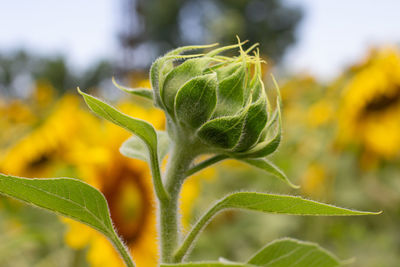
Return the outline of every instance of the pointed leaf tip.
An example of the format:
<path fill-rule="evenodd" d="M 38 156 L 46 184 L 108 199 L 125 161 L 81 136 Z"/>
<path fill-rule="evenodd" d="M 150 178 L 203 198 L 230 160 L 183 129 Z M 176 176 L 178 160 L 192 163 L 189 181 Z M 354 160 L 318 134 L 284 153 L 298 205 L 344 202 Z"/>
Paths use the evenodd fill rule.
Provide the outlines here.
<path fill-rule="evenodd" d="M 124 86 L 121 85 L 117 83 L 114 76 L 112 78 L 112 83 L 119 89 L 127 93 L 138 96 L 146 98 L 150 100 L 153 100 L 153 93 L 151 89 L 143 88 L 131 88 Z"/>
<path fill-rule="evenodd" d="M 226 208 L 237 208 L 246 209 L 270 213 L 307 216 L 349 216 L 372 215 L 377 215 L 382 212 L 377 212 L 361 211 L 338 207 L 333 205 L 319 202 L 303 198 L 299 196 L 281 195 L 260 193 L 248 192 L 238 192 L 240 193 L 235 193 L 228 196 L 220 203 L 221 207 Z"/>
<path fill-rule="evenodd" d="M 159 199 L 168 199 L 169 197 L 167 192 L 166 192 L 161 179 L 159 167 L 157 147 L 157 135 L 155 130 L 153 126 L 149 123 L 143 120 L 134 118 L 125 114 L 121 112 L 97 98 L 81 92 L 87 104 L 92 111 L 98 115 L 119 126 L 131 132 L 139 137 L 146 145 L 148 149 L 152 167 L 153 173 L 153 181 L 155 185 L 156 193 Z"/>
<path fill-rule="evenodd" d="M 224 262 L 220 261 L 216 261 L 210 262 L 206 261 L 204 262 L 191 262 L 179 263 L 161 264 L 160 267 L 259 267 L 251 264 L 241 263 L 231 262 L 226 261 Z"/>
<path fill-rule="evenodd" d="M 284 172 L 275 165 L 266 159 L 263 159 L 260 158 L 256 159 L 242 159 L 240 160 L 250 165 L 260 169 L 269 173 L 280 179 L 291 187 L 295 189 L 301 188 L 300 187 L 300 186 L 295 184 L 290 181 Z"/>

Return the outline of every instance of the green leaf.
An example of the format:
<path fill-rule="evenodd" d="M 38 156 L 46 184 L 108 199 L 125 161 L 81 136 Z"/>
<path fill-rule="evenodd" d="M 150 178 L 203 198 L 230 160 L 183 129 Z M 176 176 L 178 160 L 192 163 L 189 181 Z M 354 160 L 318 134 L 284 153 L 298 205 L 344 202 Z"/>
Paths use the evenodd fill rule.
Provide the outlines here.
<path fill-rule="evenodd" d="M 230 263 L 216 262 L 192 262 L 190 263 L 186 263 L 166 264 L 161 264 L 160 267 L 257 267 L 255 266 L 250 264 L 240 263 L 234 263 L 228 262 Z"/>
<path fill-rule="evenodd" d="M 259 211 L 267 213 L 294 215 L 323 216 L 339 216 L 362 215 L 375 215 L 380 213 L 360 211 L 337 207 L 335 206 L 315 201 L 302 198 L 298 196 L 279 195 L 249 192 L 239 192 L 227 196 L 222 201 L 218 203 L 219 210 L 231 208 L 235 208 Z"/>
<path fill-rule="evenodd" d="M 288 238 L 277 240 L 270 243 L 254 255 L 247 263 L 258 266 L 273 267 L 330 267 L 340 266 L 341 264 L 338 258 L 337 258 L 329 252 L 322 248 L 317 244 L 309 242 L 305 242 Z"/>
<path fill-rule="evenodd" d="M 139 159 L 150 163 L 149 153 L 148 155 L 148 150 L 145 144 L 140 138 L 136 136 L 132 136 L 121 145 L 120 150 L 121 154 L 127 157 Z M 161 162 L 168 152 L 170 147 L 170 140 L 167 132 L 163 131 L 157 131 L 158 147 L 158 153 L 159 161 Z"/>
<path fill-rule="evenodd" d="M 196 129 L 208 120 L 211 116 L 215 108 L 217 100 L 217 92 L 218 84 L 216 74 L 212 73 L 193 78 L 183 85 L 176 95 L 175 104 L 175 116 L 183 124 Z"/>
<path fill-rule="evenodd" d="M 131 88 L 120 85 L 117 83 L 114 77 L 112 77 L 112 81 L 115 86 L 119 89 L 130 94 L 143 97 L 149 99 L 149 100 L 153 100 L 153 93 L 151 89 L 143 88 Z"/>
<path fill-rule="evenodd" d="M 153 126 L 146 121 L 134 118 L 122 113 L 111 106 L 98 99 L 83 92 L 78 88 L 78 92 L 83 96 L 87 104 L 92 111 L 98 115 L 123 128 L 133 133 L 138 136 L 148 145 L 150 149 L 155 149 L 157 146 L 157 137 L 156 132 Z"/>
<path fill-rule="evenodd" d="M 195 165 L 188 169 L 186 173 L 187 177 L 188 177 L 194 174 L 195 173 L 200 171 L 212 165 L 228 158 L 229 158 L 229 156 L 221 154 L 219 154 L 214 156 L 213 156 Z"/>
<path fill-rule="evenodd" d="M 282 170 L 281 170 L 275 165 L 266 159 L 242 159 L 240 160 L 252 166 L 256 167 L 269 173 L 280 179 L 286 183 L 293 188 L 299 188 L 299 186 L 294 184 L 290 181 Z"/>
<path fill-rule="evenodd" d="M 211 70 L 217 73 L 218 80 L 222 80 L 227 77 L 231 75 L 241 67 L 243 66 L 243 63 L 241 62 L 226 64 L 226 62 L 224 62 L 219 64 L 211 66 L 209 69 L 211 72 Z"/>
<path fill-rule="evenodd" d="M 22 178 L 0 174 L 0 193 L 27 203 L 71 218 L 88 225 L 105 235 L 117 248 L 121 253 L 126 252 L 122 243 L 119 239 L 113 227 L 107 203 L 103 195 L 95 188 L 79 180 L 68 178 L 44 179 L 34 179 Z M 134 266 L 132 261 L 129 266 Z"/>
<path fill-rule="evenodd" d="M 78 92 L 83 96 L 87 104 L 92 111 L 98 115 L 123 128 L 137 135 L 146 145 L 148 149 L 153 179 L 157 197 L 160 199 L 168 199 L 169 197 L 165 189 L 161 179 L 160 166 L 159 168 L 158 155 L 157 135 L 153 126 L 146 121 L 134 118 L 122 113 L 111 106 L 98 99 L 83 92 L 78 88 Z"/>
<path fill-rule="evenodd" d="M 114 231 L 112 225 L 106 201 L 102 194 L 93 187 L 79 180 L 68 178 L 44 179 L 32 179 L 9 176 L 0 174 L 0 192 L 5 195 L 15 198 L 28 203 L 72 218 L 89 225 L 107 236 Z"/>
<path fill-rule="evenodd" d="M 315 216 L 340 216 L 363 215 L 376 215 L 381 213 L 379 212 L 369 212 L 352 210 L 318 202 L 302 198 L 297 196 L 279 195 L 251 192 L 237 192 L 229 195 L 222 199 L 204 214 L 185 238 L 181 246 L 174 255 L 174 260 L 181 261 L 190 249 L 197 236 L 201 231 L 215 215 L 223 210 L 235 208 L 262 212 L 267 213 L 292 215 Z"/>

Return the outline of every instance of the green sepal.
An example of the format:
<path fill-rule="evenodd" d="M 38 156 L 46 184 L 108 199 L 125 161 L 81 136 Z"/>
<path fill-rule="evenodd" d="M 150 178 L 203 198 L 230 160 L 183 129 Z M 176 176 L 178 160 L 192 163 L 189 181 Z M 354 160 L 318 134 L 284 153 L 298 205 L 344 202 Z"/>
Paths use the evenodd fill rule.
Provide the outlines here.
<path fill-rule="evenodd" d="M 173 118 L 174 114 L 174 105 L 175 99 L 177 92 L 186 82 L 195 77 L 202 75 L 204 68 L 213 60 L 209 58 L 192 58 L 194 59 L 189 59 L 184 62 L 170 71 L 166 76 L 162 86 L 160 89 L 160 94 L 164 105 L 167 109 L 168 112 Z"/>
<path fill-rule="evenodd" d="M 239 158 L 260 158 L 265 157 L 275 152 L 279 146 L 281 139 L 281 135 L 280 131 L 278 132 L 277 132 L 275 136 L 270 140 L 265 141 L 258 144 L 253 148 L 246 152 L 240 153 L 239 152 L 236 156 Z"/>
<path fill-rule="evenodd" d="M 215 66 L 210 67 L 210 71 L 211 70 L 217 73 L 217 76 L 219 80 L 221 80 L 225 77 L 228 77 L 234 73 L 240 68 L 244 65 L 243 64 L 242 62 L 236 62 L 238 63 L 234 63 L 226 64 L 228 63 L 223 63 L 219 66 L 218 64 Z"/>
<path fill-rule="evenodd" d="M 216 73 L 212 73 L 193 78 L 184 84 L 179 90 L 176 96 L 175 103 L 175 116 L 180 123 L 191 128 L 196 129 L 208 120 L 211 116 L 216 106 L 217 100 L 217 91 L 218 85 Z"/>
<path fill-rule="evenodd" d="M 299 188 L 299 186 L 292 183 L 285 174 L 284 172 L 271 162 L 266 159 L 262 158 L 263 159 L 256 158 L 258 159 L 242 159 L 240 160 L 250 165 L 258 168 L 271 174 L 280 179 L 293 188 Z"/>
<path fill-rule="evenodd" d="M 247 262 L 256 266 L 293 267 L 308 267 L 312 266 L 335 267 L 342 265 L 341 261 L 335 256 L 315 243 L 302 241 L 290 238 L 284 238 L 282 239 L 274 240 L 259 251 Z"/>
<path fill-rule="evenodd" d="M 276 151 L 279 146 L 281 141 L 282 131 L 282 124 L 279 104 L 278 100 L 277 107 L 277 112 L 276 125 L 277 129 L 275 135 L 270 139 L 266 140 L 266 139 L 260 142 L 255 146 L 249 150 L 241 153 L 237 153 L 235 157 L 244 158 L 258 158 L 265 157 L 271 154 Z M 265 127 L 269 129 L 271 125 L 270 126 L 269 122 Z M 263 137 L 262 134 L 261 132 L 261 137 Z"/>
<path fill-rule="evenodd" d="M 254 102 L 258 100 L 258 98 L 262 95 L 266 97 L 265 95 L 265 91 L 264 84 L 262 80 L 261 62 L 259 58 L 259 51 L 257 50 L 256 56 L 258 59 L 256 64 L 254 68 L 254 72 L 253 77 L 249 82 L 250 83 L 249 87 L 252 88 L 252 94 L 253 100 Z M 268 97 L 267 99 L 267 103 L 269 104 L 268 101 Z"/>
<path fill-rule="evenodd" d="M 255 80 L 253 84 L 253 81 L 250 86 L 251 90 L 252 97 L 252 101 L 255 102 L 260 98 L 265 98 L 268 105 L 268 99 L 266 95 L 264 85 L 261 79 L 261 77 L 254 77 Z"/>
<path fill-rule="evenodd" d="M 218 43 L 212 43 L 214 44 L 202 45 L 197 45 L 185 46 L 174 49 L 165 54 L 165 56 L 169 56 L 178 55 L 184 52 L 187 52 L 192 50 L 203 49 L 214 47 L 218 45 Z"/>
<path fill-rule="evenodd" d="M 119 89 L 130 94 L 146 98 L 150 100 L 153 100 L 153 94 L 152 90 L 145 88 L 131 88 L 120 85 L 116 82 L 114 76 L 112 79 L 113 84 Z"/>
<path fill-rule="evenodd" d="M 233 116 L 221 117 L 211 120 L 202 125 L 197 132 L 198 137 L 199 137 L 206 143 L 212 146 L 225 149 L 230 149 L 234 147 L 238 142 L 240 138 L 243 126 L 244 121 L 246 116 L 246 112 L 243 112 Z"/>
<path fill-rule="evenodd" d="M 155 103 L 157 107 L 163 108 L 165 107 L 161 100 L 160 89 L 164 81 L 165 77 L 173 68 L 173 62 L 177 56 L 184 52 L 197 49 L 203 49 L 212 47 L 218 44 L 209 44 L 211 45 L 187 46 L 177 48 L 167 53 L 162 57 L 155 60 L 150 69 L 150 79 L 154 94 Z"/>
<path fill-rule="evenodd" d="M 211 56 L 209 57 L 215 56 L 223 52 L 234 48 L 238 48 L 240 47 L 248 41 L 242 41 L 244 42 L 239 42 L 238 44 L 226 46 L 218 48 L 215 49 L 207 53 L 206 56 Z"/>
<path fill-rule="evenodd" d="M 224 160 L 229 158 L 230 156 L 222 154 L 217 154 L 193 166 L 189 169 L 188 169 L 186 173 L 187 177 L 188 177 L 210 166 Z"/>
<path fill-rule="evenodd" d="M 159 59 L 155 60 L 151 66 L 150 71 L 150 80 L 154 95 L 154 105 L 160 108 L 164 108 L 164 105 L 161 100 L 160 93 L 160 87 L 159 85 L 161 77 L 161 67 L 165 61 L 163 58 L 157 58 Z M 171 64 L 171 69 L 172 67 L 172 62 Z"/>
<path fill-rule="evenodd" d="M 256 143 L 259 138 L 261 133 L 265 127 L 268 120 L 267 105 L 265 98 L 259 98 L 257 102 L 251 104 L 247 113 L 243 128 L 240 140 L 238 144 L 235 148 L 235 151 L 246 151 Z"/>
<path fill-rule="evenodd" d="M 234 73 L 220 81 L 218 87 L 217 107 L 216 108 L 213 115 L 213 118 L 216 118 L 220 116 L 228 116 L 237 114 L 244 105 L 244 95 L 246 75 L 246 68 L 242 64 Z"/>
<path fill-rule="evenodd" d="M 259 138 L 258 143 L 260 143 L 266 140 L 266 139 L 270 133 L 272 127 L 277 125 L 278 121 L 279 112 L 276 110 L 271 114 L 268 112 L 269 119 L 265 127 L 262 131 Z M 268 101 L 267 104 L 268 106 Z"/>

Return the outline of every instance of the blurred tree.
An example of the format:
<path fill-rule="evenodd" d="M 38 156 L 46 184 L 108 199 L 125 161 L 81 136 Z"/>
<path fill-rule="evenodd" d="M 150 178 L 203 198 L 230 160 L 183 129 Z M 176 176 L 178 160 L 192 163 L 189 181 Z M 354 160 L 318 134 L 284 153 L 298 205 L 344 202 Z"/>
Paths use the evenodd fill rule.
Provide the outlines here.
<path fill-rule="evenodd" d="M 104 79 L 109 79 L 112 74 L 112 68 L 110 63 L 106 61 L 99 61 L 83 71 L 78 72 L 68 64 L 65 58 L 61 56 L 52 56 L 42 57 L 28 53 L 24 51 L 17 51 L 12 53 L 0 54 L 0 95 L 5 95 L 23 97 L 27 97 L 30 93 L 35 81 L 45 81 L 51 84 L 60 95 L 68 90 L 75 90 L 78 85 L 83 88 L 89 88 L 98 86 Z"/>
<path fill-rule="evenodd" d="M 165 0 L 161 1 L 155 0 L 122 0 L 124 13 L 121 31 L 119 36 L 120 42 L 124 50 L 122 66 L 127 69 L 147 69 L 155 57 L 174 47 L 190 44 L 197 44 L 219 42 L 224 44 L 236 42 L 235 35 L 239 35 L 242 40 L 248 39 L 252 42 L 260 42 L 261 53 L 265 54 L 275 61 L 279 60 L 289 45 L 295 42 L 295 29 L 302 16 L 302 11 L 297 7 L 289 6 L 280 0 Z"/>

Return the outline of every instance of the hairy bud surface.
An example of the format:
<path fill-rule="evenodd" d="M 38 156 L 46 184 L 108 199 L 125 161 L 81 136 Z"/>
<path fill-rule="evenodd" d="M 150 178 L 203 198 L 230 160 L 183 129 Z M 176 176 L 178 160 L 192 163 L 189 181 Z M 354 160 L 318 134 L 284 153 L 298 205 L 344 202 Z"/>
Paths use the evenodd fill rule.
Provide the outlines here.
<path fill-rule="evenodd" d="M 194 50 L 207 49 L 216 46 L 189 46 L 176 49 L 157 59 L 151 67 L 150 76 L 154 94 L 154 100 L 156 105 L 165 111 L 167 117 L 169 134 L 173 140 L 185 141 L 196 145 L 203 153 L 221 153 L 236 157 L 256 158 L 265 156 L 275 151 L 279 144 L 281 133 L 280 128 L 279 91 L 276 110 L 272 113 L 262 79 L 261 65 L 262 61 L 255 44 L 245 51 L 242 46 L 244 42 L 236 45 L 215 48 L 205 53 L 190 53 Z M 226 50 L 239 49 L 239 55 L 232 57 L 222 55 Z"/>

